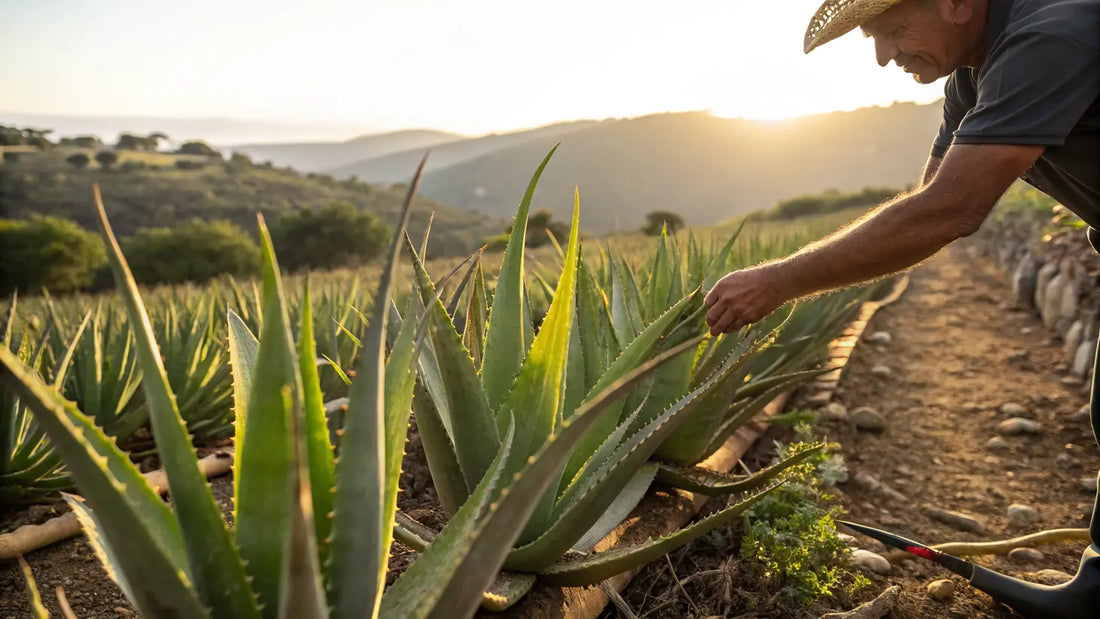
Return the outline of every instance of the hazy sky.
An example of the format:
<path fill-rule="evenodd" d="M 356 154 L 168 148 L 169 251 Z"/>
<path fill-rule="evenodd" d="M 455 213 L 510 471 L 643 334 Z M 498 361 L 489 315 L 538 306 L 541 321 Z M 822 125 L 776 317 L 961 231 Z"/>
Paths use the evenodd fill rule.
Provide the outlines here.
<path fill-rule="evenodd" d="M 806 56 L 802 51 L 802 33 L 819 0 L 596 0 L 382 0 L 337 2 L 324 0 L 191 0 L 184 2 L 133 0 L 0 0 L 0 112 L 51 114 L 242 118 L 355 125 L 374 130 L 427 127 L 472 134 L 513 129 L 568 119 L 636 116 L 654 112 L 711 109 L 716 115 L 773 118 L 907 101 L 930 102 L 942 96 L 942 83 L 921 87 L 895 66 L 878 67 L 871 42 L 855 32 Z"/>

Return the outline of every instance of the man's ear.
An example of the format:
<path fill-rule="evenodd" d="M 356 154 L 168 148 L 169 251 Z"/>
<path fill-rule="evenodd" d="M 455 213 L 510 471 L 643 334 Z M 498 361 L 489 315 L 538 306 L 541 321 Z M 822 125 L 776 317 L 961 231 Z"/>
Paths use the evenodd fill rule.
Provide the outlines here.
<path fill-rule="evenodd" d="M 964 26 L 970 23 L 976 14 L 975 5 L 977 2 L 990 1 L 988 0 L 936 0 L 940 6 L 941 15 L 945 20 L 956 26 Z"/>

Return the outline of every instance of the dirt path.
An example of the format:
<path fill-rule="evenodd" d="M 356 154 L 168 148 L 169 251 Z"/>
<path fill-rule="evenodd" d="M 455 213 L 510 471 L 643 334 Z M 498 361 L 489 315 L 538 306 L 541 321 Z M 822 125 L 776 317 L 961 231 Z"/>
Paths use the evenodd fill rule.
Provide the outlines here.
<path fill-rule="evenodd" d="M 885 528 L 926 543 L 1002 539 L 1041 529 L 1088 526 L 1083 510 L 1091 508 L 1091 494 L 1083 488 L 1082 478 L 1094 477 L 1100 464 L 1100 451 L 1093 442 L 1087 420 L 1075 415 L 1088 399 L 1085 383 L 1071 378 L 1059 343 L 1032 313 L 1014 307 L 1005 277 L 984 260 L 955 245 L 915 271 L 909 289 L 899 301 L 877 312 L 867 332 L 889 332 L 892 341 L 885 345 L 862 343 L 857 347 L 835 398 L 851 411 L 869 405 L 884 416 L 888 425 L 882 433 L 859 430 L 839 420 L 822 425 L 830 439 L 841 442 L 851 472 L 871 475 L 909 498 L 889 497 L 861 486 L 853 479 L 840 487 L 851 520 Z M 948 603 L 931 600 L 924 587 L 933 580 L 953 576 L 928 562 L 905 561 L 895 565 L 887 577 L 875 577 L 876 591 L 894 583 L 903 586 L 903 599 L 894 615 L 898 617 L 1012 617 L 955 576 L 956 594 Z M 1019 577 L 1045 568 L 1074 573 L 1083 543 L 1043 547 L 1043 559 L 1031 563 L 990 556 L 979 562 Z M 999 410 L 1006 402 L 1021 405 L 1042 427 L 1037 435 L 1003 436 L 1004 448 L 987 446 L 999 423 L 1009 416 Z M 984 533 L 965 532 L 931 519 L 924 511 L 925 505 L 971 514 L 984 524 Z M 1039 522 L 1025 527 L 1010 527 L 1007 510 L 1014 503 L 1036 508 Z"/>

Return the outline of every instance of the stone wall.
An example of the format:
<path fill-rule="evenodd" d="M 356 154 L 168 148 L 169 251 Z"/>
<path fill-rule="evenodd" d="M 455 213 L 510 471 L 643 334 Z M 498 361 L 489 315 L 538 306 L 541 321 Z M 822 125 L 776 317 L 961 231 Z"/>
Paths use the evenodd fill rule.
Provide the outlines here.
<path fill-rule="evenodd" d="M 992 260 L 1004 273 L 1011 286 L 1015 305 L 1035 312 L 1049 328 L 1061 338 L 1066 362 L 1076 376 L 1088 377 L 1093 371 L 1097 337 L 1100 332 L 1100 259 L 1086 239 L 1084 229 L 1066 228 L 1049 230 L 1043 221 L 1016 220 L 988 221 L 981 231 L 969 240 L 973 249 Z"/>

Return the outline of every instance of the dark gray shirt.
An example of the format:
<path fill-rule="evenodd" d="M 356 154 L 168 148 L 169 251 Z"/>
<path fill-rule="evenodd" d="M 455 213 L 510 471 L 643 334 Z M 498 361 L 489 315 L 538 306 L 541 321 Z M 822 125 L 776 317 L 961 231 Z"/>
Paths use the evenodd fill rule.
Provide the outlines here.
<path fill-rule="evenodd" d="M 960 144 L 994 144 L 1039 145 L 1048 147 L 1022 179 L 1067 206 L 1093 228 L 1100 228 L 1100 0 L 990 0 L 985 59 L 980 68 L 959 68 L 948 78 L 945 88 L 944 119 L 932 150 L 933 157 L 943 157 L 952 142 Z"/>

